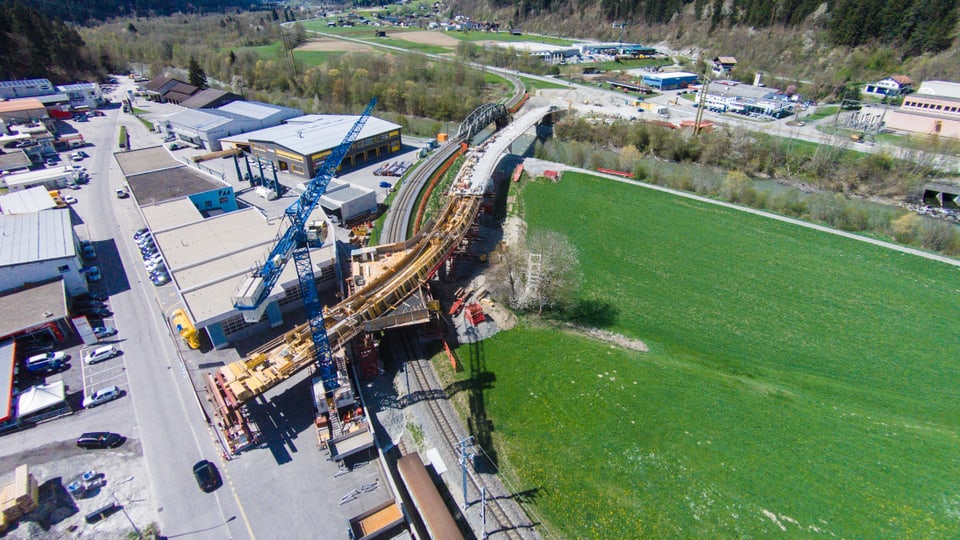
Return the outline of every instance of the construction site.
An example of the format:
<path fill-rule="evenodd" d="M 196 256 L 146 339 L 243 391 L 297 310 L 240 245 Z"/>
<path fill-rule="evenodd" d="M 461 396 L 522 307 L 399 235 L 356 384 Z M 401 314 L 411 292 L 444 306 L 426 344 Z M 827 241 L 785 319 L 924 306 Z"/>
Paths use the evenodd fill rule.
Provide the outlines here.
<path fill-rule="evenodd" d="M 242 359 L 203 373 L 203 393 L 213 415 L 225 456 L 231 459 L 263 445 L 264 437 L 256 411 L 265 393 L 305 371 L 310 383 L 317 447 L 344 472 L 373 458 L 379 462 L 391 485 L 406 484 L 396 465 L 406 449 L 388 434 L 376 433 L 377 420 L 371 418 L 358 385 L 375 381 L 384 371 L 379 352 L 384 332 L 408 328 L 439 341 L 454 366 L 458 363 L 450 345 L 459 345 L 457 335 L 486 336 L 493 327 L 483 309 L 487 290 L 458 288 L 450 298 L 435 299 L 431 291 L 452 289 L 431 285 L 452 281 L 457 264 L 486 260 L 478 246 L 478 217 L 492 210 L 493 170 L 515 137 L 538 123 L 553 110 L 542 107 L 472 148 L 467 143 L 483 126 L 506 126 L 508 118 L 504 107 L 485 107 L 464 124 L 470 126 L 429 155 L 403 183 L 411 193 L 432 180 L 461 155 L 465 160 L 438 216 L 409 228 L 416 233 L 406 238 L 407 224 L 381 236 L 381 246 L 352 245 L 350 254 L 337 271 L 344 299 L 332 306 L 324 306 L 319 299 L 311 256 L 330 237 L 309 232 L 318 228 L 316 208 L 341 159 L 361 129 L 375 102 L 371 104 L 298 198 L 284 211 L 285 230 L 278 236 L 269 255 L 245 277 L 232 296 L 233 305 L 251 325 L 262 319 L 291 258 L 299 281 L 307 321 L 248 352 Z M 391 537 L 409 530 L 418 538 L 455 537 L 434 531 L 437 514 L 452 514 L 446 506 L 437 509 L 427 502 L 436 486 L 415 481 L 394 493 L 393 504 L 378 504 L 375 512 L 367 509 L 350 522 L 355 538 L 371 538 L 392 530 Z M 504 509 L 510 500 L 487 503 L 500 531 L 507 537 L 536 537 L 532 527 L 518 508 Z M 466 455 L 468 436 L 448 412 L 433 412 L 448 442 L 447 456 Z M 419 374 L 420 392 L 436 392 L 428 374 Z M 187 321 L 175 325 L 185 339 L 196 334 Z M 224 150 L 195 161 L 239 155 L 237 150 Z M 439 455 L 430 460 L 437 474 L 447 469 Z M 476 474 L 469 491 L 487 493 Z M 446 337 L 440 320 L 453 324 L 453 337 Z M 356 230 L 350 236 L 360 236 L 366 231 Z M 398 199 L 395 206 L 408 204 Z M 469 497 L 465 483 L 463 497 Z"/>

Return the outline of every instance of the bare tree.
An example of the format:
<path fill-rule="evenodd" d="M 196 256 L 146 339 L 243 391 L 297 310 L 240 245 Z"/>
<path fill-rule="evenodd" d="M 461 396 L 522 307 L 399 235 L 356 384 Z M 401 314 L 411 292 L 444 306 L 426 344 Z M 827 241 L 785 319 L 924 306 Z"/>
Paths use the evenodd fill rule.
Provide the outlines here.
<path fill-rule="evenodd" d="M 499 287 L 499 294 L 513 307 L 517 309 L 536 311 L 541 314 L 544 310 L 563 310 L 573 305 L 576 301 L 581 279 L 578 256 L 575 248 L 564 235 L 552 231 L 532 233 L 525 243 L 507 249 L 496 268 L 495 281 Z"/>

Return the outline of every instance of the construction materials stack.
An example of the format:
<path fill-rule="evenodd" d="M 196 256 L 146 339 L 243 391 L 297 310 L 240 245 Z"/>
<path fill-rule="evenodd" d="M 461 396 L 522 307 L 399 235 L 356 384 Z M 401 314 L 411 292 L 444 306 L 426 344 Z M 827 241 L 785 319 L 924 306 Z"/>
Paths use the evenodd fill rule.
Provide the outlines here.
<path fill-rule="evenodd" d="M 27 465 L 23 464 L 15 469 L 14 482 L 4 485 L 0 491 L 0 508 L 3 512 L 0 516 L 0 532 L 4 531 L 11 524 L 15 523 L 25 515 L 38 509 L 39 505 L 39 484 L 30 472 Z"/>

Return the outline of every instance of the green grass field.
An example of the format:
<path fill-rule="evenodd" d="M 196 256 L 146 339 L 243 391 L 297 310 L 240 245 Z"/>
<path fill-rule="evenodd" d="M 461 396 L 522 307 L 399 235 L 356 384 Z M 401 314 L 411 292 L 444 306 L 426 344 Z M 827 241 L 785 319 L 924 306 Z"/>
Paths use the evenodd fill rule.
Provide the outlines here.
<path fill-rule="evenodd" d="M 534 35 L 529 34 L 513 35 L 507 31 L 495 32 L 471 31 L 451 31 L 444 34 L 462 41 L 480 41 L 503 42 L 527 42 L 538 43 L 561 46 L 571 46 L 574 42 L 572 40 L 548 36 Z"/>
<path fill-rule="evenodd" d="M 344 54 L 343 52 L 313 51 L 294 50 L 294 56 L 299 62 L 306 66 L 318 66 L 326 64 L 331 57 Z M 237 50 L 246 50 L 253 51 L 266 60 L 278 61 L 281 57 L 281 45 L 280 41 L 276 41 L 271 44 L 253 47 L 237 48 Z"/>
<path fill-rule="evenodd" d="M 520 490 L 531 490 L 534 509 L 561 538 L 713 538 L 834 536 L 852 538 L 957 538 L 960 534 L 960 462 L 957 457 L 960 420 L 960 271 L 955 267 L 705 203 L 568 172 L 560 183 L 528 183 L 521 194 L 529 229 L 561 231 L 577 246 L 585 279 L 581 294 L 607 329 L 647 342 L 651 353 L 629 351 L 529 321 L 459 353 L 465 364 L 484 371 L 483 410 L 492 422 L 500 463 Z"/>
<path fill-rule="evenodd" d="M 801 120 L 806 121 L 814 121 L 836 115 L 840 105 L 829 105 L 827 106 L 819 106 L 815 112 L 804 116 L 801 114 Z"/>
<path fill-rule="evenodd" d="M 569 88 L 569 85 L 544 81 L 539 79 L 535 79 L 526 77 L 520 77 L 520 79 L 528 90 L 533 89 L 562 89 Z"/>

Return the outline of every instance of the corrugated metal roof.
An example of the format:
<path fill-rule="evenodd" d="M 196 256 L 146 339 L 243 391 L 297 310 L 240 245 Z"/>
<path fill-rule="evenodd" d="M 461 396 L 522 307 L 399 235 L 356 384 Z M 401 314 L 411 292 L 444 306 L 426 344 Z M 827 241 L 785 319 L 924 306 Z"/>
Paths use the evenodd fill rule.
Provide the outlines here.
<path fill-rule="evenodd" d="M 192 95 L 200 89 L 194 86 L 187 83 L 179 82 L 169 89 L 167 93 L 179 93 L 188 95 Z"/>
<path fill-rule="evenodd" d="M 181 127 L 205 131 L 230 122 L 229 118 L 223 117 L 207 111 L 192 109 L 187 109 L 169 116 L 167 120 L 178 127 Z"/>
<path fill-rule="evenodd" d="M 0 267 L 56 259 L 75 257 L 76 255 L 69 209 L 56 209 L 29 214 L 11 215 L 0 215 L 0 263 Z"/>
<path fill-rule="evenodd" d="M 181 106 L 197 109 L 207 108 L 208 105 L 218 100 L 229 93 L 226 91 L 208 88 L 194 94 L 187 100 L 181 103 Z"/>
<path fill-rule="evenodd" d="M 320 119 L 309 123 L 301 123 L 292 118 L 285 124 L 251 132 L 225 139 L 229 141 L 246 142 L 253 141 L 273 143 L 303 155 L 309 155 L 335 147 L 342 141 L 359 117 L 358 115 L 322 115 Z M 360 140 L 394 130 L 401 129 L 399 125 L 371 116 L 367 121 L 357 139 Z"/>
<path fill-rule="evenodd" d="M 30 158 L 26 155 L 25 151 L 21 149 L 7 149 L 7 153 L 3 154 L 0 154 L 0 170 L 6 170 L 10 171 L 20 169 L 26 169 L 32 165 Z M 11 138 L 11 140 L 16 140 L 18 139 Z"/>
<path fill-rule="evenodd" d="M 662 73 L 644 73 L 643 76 L 646 79 L 671 80 L 674 79 L 688 78 L 692 77 L 695 78 L 699 77 L 696 74 L 688 72 L 666 72 Z"/>
<path fill-rule="evenodd" d="M 235 101 L 217 108 L 219 110 L 237 115 L 260 120 L 266 119 L 288 108 L 252 101 Z"/>
<path fill-rule="evenodd" d="M 21 80 L 14 80 L 0 81 L 0 87 L 14 87 L 33 86 L 41 84 L 45 84 L 48 86 L 52 87 L 51 82 L 47 79 L 25 79 Z"/>
<path fill-rule="evenodd" d="M 321 197 L 320 202 L 325 207 L 334 209 L 339 208 L 346 203 L 368 196 L 374 192 L 371 190 L 358 186 L 351 186 L 336 191 L 332 193 L 325 193 Z"/>
<path fill-rule="evenodd" d="M 87 82 L 81 83 L 76 83 L 64 85 L 58 85 L 56 88 L 61 91 L 82 90 L 95 89 L 97 85 L 95 83 Z"/>
<path fill-rule="evenodd" d="M 69 102 L 69 97 L 64 93 L 57 93 L 41 96 L 37 96 L 34 98 L 38 100 L 44 105 L 60 103 L 61 102 Z"/>
<path fill-rule="evenodd" d="M 158 91 L 165 85 L 175 80 L 174 78 L 165 76 L 161 76 L 150 80 L 144 86 L 145 89 L 153 91 Z"/>
<path fill-rule="evenodd" d="M 38 109 L 43 109 L 45 108 L 42 102 L 35 98 L 21 98 L 0 102 L 0 113 L 4 113 Z"/>
<path fill-rule="evenodd" d="M 23 214 L 32 213 L 55 208 L 56 206 L 47 189 L 42 186 L 35 187 L 13 192 L 0 197 L 0 213 L 5 214 Z"/>

